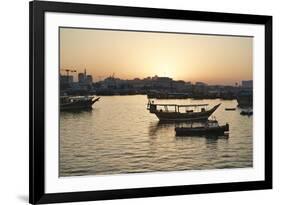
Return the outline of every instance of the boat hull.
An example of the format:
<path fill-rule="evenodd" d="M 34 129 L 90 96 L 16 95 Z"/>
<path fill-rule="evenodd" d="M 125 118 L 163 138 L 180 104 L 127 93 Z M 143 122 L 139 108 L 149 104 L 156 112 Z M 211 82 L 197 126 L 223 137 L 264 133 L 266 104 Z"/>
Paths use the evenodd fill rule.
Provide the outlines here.
<path fill-rule="evenodd" d="M 92 105 L 100 99 L 98 98 L 97 98 L 94 100 L 91 99 L 91 98 L 87 100 L 78 100 L 73 102 L 61 104 L 60 106 L 60 110 L 63 111 L 81 110 L 92 109 Z"/>
<path fill-rule="evenodd" d="M 157 117 L 159 120 L 160 121 L 206 121 L 220 105 L 221 104 L 218 104 L 211 109 L 207 111 L 197 112 L 189 112 L 185 113 L 175 112 L 171 112 L 159 111 L 153 112 Z"/>
<path fill-rule="evenodd" d="M 179 127 L 175 128 L 176 136 L 194 136 L 211 135 L 224 135 L 224 133 L 229 131 L 229 126 L 227 123 L 226 125 L 218 127 L 214 127 L 204 128 L 206 127 L 191 128 Z"/>
<path fill-rule="evenodd" d="M 208 119 L 211 114 L 209 113 L 178 113 L 158 112 L 159 113 L 155 113 L 155 114 L 159 120 L 160 121 L 203 121 L 208 120 Z"/>

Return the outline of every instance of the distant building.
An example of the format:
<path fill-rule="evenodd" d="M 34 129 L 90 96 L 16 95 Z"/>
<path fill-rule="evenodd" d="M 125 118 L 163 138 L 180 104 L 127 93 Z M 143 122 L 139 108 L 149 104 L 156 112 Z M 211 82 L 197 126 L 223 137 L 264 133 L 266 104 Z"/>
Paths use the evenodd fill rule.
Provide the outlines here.
<path fill-rule="evenodd" d="M 84 73 L 79 73 L 78 76 L 78 80 L 79 84 L 86 84 L 91 85 L 93 83 L 93 79 L 92 75 L 87 75 L 86 70 L 85 68 Z"/>
<path fill-rule="evenodd" d="M 253 88 L 253 80 L 244 80 L 243 82 L 242 80 L 241 86 L 244 88 Z"/>
<path fill-rule="evenodd" d="M 60 75 L 60 83 L 63 84 L 68 84 L 73 83 L 73 76 Z"/>
<path fill-rule="evenodd" d="M 148 84 L 146 80 L 142 80 L 138 78 L 134 78 L 133 80 L 127 80 L 127 83 L 132 87 L 138 89 L 144 88 L 144 87 L 148 86 Z"/>
<path fill-rule="evenodd" d="M 194 94 L 207 94 L 208 92 L 208 85 L 206 83 L 202 82 L 196 82 L 193 87 L 193 90 Z"/>
<path fill-rule="evenodd" d="M 151 82 L 152 87 L 163 89 L 168 89 L 172 88 L 172 85 L 173 79 L 168 77 L 158 77 L 156 74 L 153 78 L 152 76 L 150 83 Z"/>
<path fill-rule="evenodd" d="M 86 78 L 86 83 L 91 84 L 93 83 L 93 79 L 91 75 L 87 75 Z"/>
<path fill-rule="evenodd" d="M 73 76 L 61 75 L 60 76 L 59 82 L 60 86 L 60 90 L 63 92 L 67 89 L 71 88 L 71 86 L 73 83 Z"/>
<path fill-rule="evenodd" d="M 185 91 L 187 87 L 187 85 L 184 81 L 180 80 L 176 81 L 173 81 L 172 85 L 172 89 L 174 89 L 178 91 Z"/>
<path fill-rule="evenodd" d="M 114 76 L 110 76 L 106 78 L 105 78 L 103 82 L 102 83 L 102 88 L 111 89 L 115 89 L 119 88 L 120 84 L 121 84 L 121 80 L 118 78 L 112 77 Z"/>
<path fill-rule="evenodd" d="M 198 86 L 207 86 L 207 84 L 203 82 L 196 82 L 195 85 Z"/>
<path fill-rule="evenodd" d="M 84 73 L 79 73 L 78 76 L 78 81 L 79 83 L 83 83 L 84 81 Z"/>

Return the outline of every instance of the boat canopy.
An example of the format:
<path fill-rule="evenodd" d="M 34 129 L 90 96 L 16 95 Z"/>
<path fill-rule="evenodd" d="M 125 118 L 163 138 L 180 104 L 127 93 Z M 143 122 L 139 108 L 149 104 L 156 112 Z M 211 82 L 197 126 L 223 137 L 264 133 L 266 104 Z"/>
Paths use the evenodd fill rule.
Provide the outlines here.
<path fill-rule="evenodd" d="M 208 104 L 195 104 L 185 105 L 171 104 L 164 104 L 160 103 L 162 104 L 157 104 L 151 103 L 151 105 L 160 106 L 164 106 L 179 107 L 204 107 L 210 105 Z"/>

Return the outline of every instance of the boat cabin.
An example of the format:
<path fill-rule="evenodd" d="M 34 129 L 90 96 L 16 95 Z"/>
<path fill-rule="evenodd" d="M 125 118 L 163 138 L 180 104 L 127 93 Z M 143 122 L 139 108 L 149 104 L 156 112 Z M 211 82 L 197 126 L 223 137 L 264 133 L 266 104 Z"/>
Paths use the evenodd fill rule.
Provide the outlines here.
<path fill-rule="evenodd" d="M 169 113 L 169 112 L 178 113 L 186 113 L 201 112 L 205 112 L 207 107 L 210 104 L 194 104 L 186 105 L 168 104 L 154 104 L 153 100 L 152 102 L 148 101 L 150 102 L 147 105 L 147 109 L 152 113 L 160 112 L 160 113 L 164 112 Z"/>

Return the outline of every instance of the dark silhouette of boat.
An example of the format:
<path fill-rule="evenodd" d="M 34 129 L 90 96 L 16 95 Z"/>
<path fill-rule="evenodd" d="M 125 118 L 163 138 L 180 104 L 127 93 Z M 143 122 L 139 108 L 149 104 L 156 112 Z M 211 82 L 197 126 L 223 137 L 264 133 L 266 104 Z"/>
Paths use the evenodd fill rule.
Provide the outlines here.
<path fill-rule="evenodd" d="M 225 111 L 235 111 L 237 109 L 235 108 L 225 108 Z"/>
<path fill-rule="evenodd" d="M 94 96 L 61 96 L 60 99 L 60 109 L 61 111 L 70 110 L 76 110 L 87 109 L 91 109 L 93 104 L 96 102 L 100 99 L 99 97 L 94 99 Z"/>
<path fill-rule="evenodd" d="M 155 114 L 160 121 L 195 121 L 208 120 L 208 119 L 215 111 L 220 105 L 220 104 L 215 105 L 214 107 L 208 110 L 205 108 L 209 105 L 207 104 L 201 104 L 187 105 L 167 104 L 154 104 L 153 102 L 149 101 L 147 105 L 147 108 L 150 112 L 151 113 Z M 181 108 L 185 108 L 185 112 L 181 112 Z M 195 111 L 198 109 L 199 107 L 199 111 Z"/>
<path fill-rule="evenodd" d="M 177 127 L 175 128 L 176 136 L 200 136 L 204 135 L 206 136 L 211 135 L 213 136 L 224 135 L 226 131 L 227 133 L 229 130 L 229 125 L 227 122 L 225 125 L 219 126 L 218 122 L 216 120 L 212 121 L 208 121 L 205 125 L 201 126 L 193 127 L 191 123 L 190 127 Z"/>
<path fill-rule="evenodd" d="M 253 115 L 253 111 L 251 110 L 244 110 L 240 112 L 240 115 L 245 115 L 249 116 Z"/>

